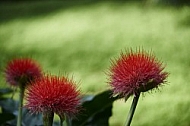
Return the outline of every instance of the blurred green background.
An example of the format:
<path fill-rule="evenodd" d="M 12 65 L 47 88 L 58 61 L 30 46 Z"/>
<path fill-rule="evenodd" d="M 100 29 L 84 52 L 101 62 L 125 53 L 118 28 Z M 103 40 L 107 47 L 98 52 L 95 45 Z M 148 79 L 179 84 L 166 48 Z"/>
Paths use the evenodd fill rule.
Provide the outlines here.
<path fill-rule="evenodd" d="M 152 50 L 158 59 L 160 59 L 166 67 L 166 71 L 170 73 L 167 84 L 159 89 L 161 90 L 146 93 L 140 98 L 132 124 L 132 126 L 190 126 L 190 49 L 190 7 L 185 4 L 179 4 L 173 0 L 174 5 L 160 5 L 158 0 L 138 1 L 134 2 L 118 1 L 89 1 L 84 1 L 26 1 L 12 1 L 0 3 L 0 68 L 1 72 L 0 79 L 1 87 L 7 87 L 3 74 L 3 71 L 8 61 L 16 57 L 32 57 L 40 63 L 44 71 L 52 74 L 61 75 L 67 74 L 74 77 L 74 80 L 79 83 L 82 93 L 87 94 L 95 94 L 110 88 L 107 83 L 108 76 L 105 74 L 108 70 L 110 65 L 110 59 L 118 57 L 121 51 L 127 49 L 131 48 L 135 49 L 141 47 L 148 51 Z M 114 103 L 113 115 L 110 120 L 110 126 L 122 126 L 124 123 L 133 98 L 130 98 L 125 104 L 123 100 L 119 100 Z"/>

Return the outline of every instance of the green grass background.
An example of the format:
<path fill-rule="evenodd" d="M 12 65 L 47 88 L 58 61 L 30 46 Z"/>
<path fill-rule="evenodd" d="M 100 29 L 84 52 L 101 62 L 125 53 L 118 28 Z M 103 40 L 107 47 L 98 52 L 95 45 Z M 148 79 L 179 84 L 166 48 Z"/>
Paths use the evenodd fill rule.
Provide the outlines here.
<path fill-rule="evenodd" d="M 168 78 L 168 83 L 160 88 L 160 90 L 142 95 L 139 101 L 134 118 L 132 122 L 132 126 L 190 126 L 190 36 L 190 7 L 186 6 L 181 7 L 159 6 L 155 6 L 148 3 L 110 2 L 96 2 L 92 3 L 84 2 L 77 2 L 73 3 L 69 2 L 53 1 L 39 2 L 28 2 L 0 3 L 0 66 L 1 74 L 0 79 L 1 87 L 6 87 L 7 85 L 3 76 L 3 71 L 7 62 L 13 58 L 18 57 L 32 57 L 40 63 L 44 71 L 50 73 L 58 75 L 66 75 L 73 76 L 75 81 L 79 83 L 82 93 L 87 94 L 95 94 L 109 88 L 107 81 L 108 76 L 105 73 L 108 69 L 110 65 L 110 59 L 118 57 L 121 51 L 127 49 L 131 48 L 135 49 L 140 47 L 148 51 L 152 50 L 157 58 L 161 60 L 170 74 Z M 119 100 L 114 103 L 113 115 L 110 120 L 110 126 L 122 126 L 124 123 L 133 98 L 130 98 L 125 104 L 123 100 Z"/>

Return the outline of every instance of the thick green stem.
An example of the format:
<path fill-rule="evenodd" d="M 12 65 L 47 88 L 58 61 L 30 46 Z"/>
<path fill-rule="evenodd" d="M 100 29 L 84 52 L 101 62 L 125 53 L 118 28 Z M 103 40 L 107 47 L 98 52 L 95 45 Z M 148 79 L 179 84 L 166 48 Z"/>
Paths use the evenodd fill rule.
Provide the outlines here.
<path fill-rule="evenodd" d="M 128 117 L 126 121 L 125 126 L 130 126 L 130 125 L 132 121 L 133 116 L 138 102 L 138 100 L 140 96 L 140 94 L 136 94 L 134 97 L 131 107 L 129 112 Z"/>
<path fill-rule="evenodd" d="M 52 126 L 53 124 L 54 113 L 52 112 L 44 112 L 43 115 L 43 122 L 44 126 Z"/>
<path fill-rule="evenodd" d="M 60 126 L 71 126 L 71 124 L 69 119 L 64 113 L 63 115 L 59 115 L 60 119 Z"/>
<path fill-rule="evenodd" d="M 67 125 L 65 126 L 71 126 L 71 124 L 70 120 L 68 116 L 64 116 L 66 117 L 66 123 Z"/>
<path fill-rule="evenodd" d="M 19 102 L 18 115 L 17 122 L 17 126 L 21 126 L 22 124 L 22 109 L 23 105 L 24 91 L 24 86 L 23 88 L 22 84 L 20 84 L 20 88 L 19 97 Z"/>
<path fill-rule="evenodd" d="M 65 121 L 65 117 L 60 115 L 59 114 L 60 120 L 60 126 L 65 126 L 64 121 Z"/>

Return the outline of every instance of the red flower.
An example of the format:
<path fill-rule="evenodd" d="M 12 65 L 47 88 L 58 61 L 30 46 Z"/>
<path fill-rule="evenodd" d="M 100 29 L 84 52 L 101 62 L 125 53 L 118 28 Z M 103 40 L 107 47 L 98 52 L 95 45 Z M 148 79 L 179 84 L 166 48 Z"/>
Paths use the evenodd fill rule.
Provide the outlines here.
<path fill-rule="evenodd" d="M 135 94 L 134 95 L 138 93 L 147 91 L 151 89 L 156 88 L 161 84 L 166 82 L 165 79 L 167 78 L 168 74 L 167 72 L 163 72 L 164 68 L 161 62 L 160 62 L 151 54 L 141 51 L 134 52 L 131 50 L 132 51 L 127 51 L 126 54 L 121 53 L 121 55 L 119 59 L 112 62 L 112 67 L 111 65 L 109 76 L 110 74 L 110 81 L 109 79 L 110 87 L 111 85 L 113 91 L 113 95 L 119 95 L 123 97 L 127 97 L 133 94 Z"/>
<path fill-rule="evenodd" d="M 41 69 L 37 63 L 31 59 L 27 58 L 21 58 L 19 59 L 14 59 L 9 62 L 8 63 L 6 67 L 5 72 L 6 81 L 13 86 L 18 86 L 19 84 L 20 83 L 25 84 L 29 81 L 35 79 L 33 78 L 40 77 L 41 75 Z"/>
<path fill-rule="evenodd" d="M 27 107 L 32 113 L 36 113 L 51 112 L 55 113 L 59 115 L 63 115 L 64 114 L 70 117 L 72 117 L 76 115 L 79 111 L 80 101 L 80 93 L 76 86 L 75 86 L 73 81 L 68 79 L 68 78 L 63 77 L 51 76 L 45 76 L 40 79 L 38 79 L 30 85 L 27 89 L 28 92 L 27 93 L 26 100 L 28 101 L 26 105 L 26 109 Z"/>

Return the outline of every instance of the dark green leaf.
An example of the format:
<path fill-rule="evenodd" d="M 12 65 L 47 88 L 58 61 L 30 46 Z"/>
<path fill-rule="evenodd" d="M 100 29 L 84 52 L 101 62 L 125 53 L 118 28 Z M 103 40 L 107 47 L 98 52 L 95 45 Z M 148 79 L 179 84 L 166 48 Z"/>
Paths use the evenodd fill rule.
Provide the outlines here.
<path fill-rule="evenodd" d="M 0 96 L 14 92 L 13 91 L 13 90 L 9 88 L 1 88 L 0 91 Z"/>
<path fill-rule="evenodd" d="M 84 101 L 82 105 L 82 106 L 84 110 L 81 115 L 77 116 L 77 119 L 72 121 L 73 126 L 87 126 L 85 125 L 92 126 L 96 126 L 102 125 L 106 126 L 108 125 L 109 117 L 111 117 L 112 113 L 112 105 L 115 100 L 119 98 L 117 97 L 111 97 L 111 93 L 113 93 L 109 90 L 107 90 L 93 97 L 92 96 L 88 96 L 91 97 L 91 100 Z M 87 97 L 86 99 L 88 99 Z"/>
<path fill-rule="evenodd" d="M 89 126 L 108 126 L 109 124 L 109 118 L 111 117 L 112 113 L 112 105 L 108 106 L 110 107 L 106 107 L 106 109 L 104 109 L 97 113 L 93 116 L 92 116 L 91 120 L 86 124 Z"/>
<path fill-rule="evenodd" d="M 10 98 L 6 98 L 8 99 L 4 99 L 0 100 L 0 105 L 2 109 L 2 112 L 8 113 L 12 113 L 16 114 L 18 110 L 18 101 L 16 101 Z"/>
<path fill-rule="evenodd" d="M 23 108 L 22 117 L 23 117 L 22 121 L 22 125 L 25 126 L 43 126 L 42 115 L 43 114 L 33 114 L 29 113 L 29 111 L 25 108 Z M 15 120 L 12 120 L 5 123 L 10 126 L 14 126 L 16 124 L 17 120 L 18 119 L 13 119 Z"/>
<path fill-rule="evenodd" d="M 23 111 L 23 124 L 25 124 L 27 126 L 36 126 L 43 125 L 42 118 L 42 114 L 31 114 L 28 110 L 24 108 Z"/>
<path fill-rule="evenodd" d="M 2 125 L 6 122 L 15 118 L 15 117 L 16 116 L 11 113 L 0 113 L 0 125 Z"/>

